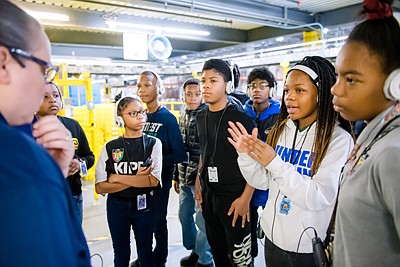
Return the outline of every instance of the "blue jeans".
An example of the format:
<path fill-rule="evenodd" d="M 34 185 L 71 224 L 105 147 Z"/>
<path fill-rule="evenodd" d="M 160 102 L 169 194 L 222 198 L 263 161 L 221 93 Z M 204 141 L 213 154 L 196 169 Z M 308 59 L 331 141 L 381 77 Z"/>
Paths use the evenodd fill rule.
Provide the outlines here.
<path fill-rule="evenodd" d="M 154 234 L 156 242 L 153 255 L 154 257 L 154 261 L 155 267 L 159 267 L 164 266 L 167 260 L 168 252 L 168 241 L 167 216 L 167 210 L 168 204 L 171 185 L 164 185 L 163 183 L 163 187 L 158 189 L 154 190 L 154 203 L 155 215 Z"/>
<path fill-rule="evenodd" d="M 186 185 L 180 184 L 179 205 L 179 217 L 182 227 L 183 244 L 186 249 L 191 250 L 199 256 L 198 263 L 206 265 L 212 263 L 213 259 L 207 239 L 204 219 L 202 214 L 195 200 L 195 185 Z M 193 217 L 193 213 L 197 213 L 195 219 Z"/>
<path fill-rule="evenodd" d="M 137 210 L 137 203 L 135 200 L 130 202 L 109 197 L 107 200 L 107 218 L 112 240 L 114 252 L 114 267 L 125 267 L 129 266 L 131 249 L 130 242 L 130 229 L 132 228 L 135 238 L 138 258 L 142 267 L 154 267 L 152 249 L 153 229 L 149 225 L 150 222 L 154 222 L 154 206 L 152 202 L 152 198 L 147 193 L 147 208 L 142 210 Z"/>
<path fill-rule="evenodd" d="M 82 192 L 81 194 L 74 196 L 73 197 L 74 201 L 73 201 L 75 205 L 75 209 L 78 216 L 79 221 L 82 225 L 83 219 L 83 199 Z"/>

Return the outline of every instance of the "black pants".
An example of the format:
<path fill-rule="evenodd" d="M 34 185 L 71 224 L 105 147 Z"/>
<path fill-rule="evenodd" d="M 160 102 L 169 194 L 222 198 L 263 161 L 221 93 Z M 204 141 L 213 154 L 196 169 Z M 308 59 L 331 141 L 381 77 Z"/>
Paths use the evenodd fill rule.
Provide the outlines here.
<path fill-rule="evenodd" d="M 251 238 L 252 246 L 251 244 L 252 253 L 252 257 L 255 258 L 257 257 L 258 253 L 258 244 L 257 229 L 258 219 L 259 221 L 258 210 L 259 206 L 250 206 L 250 214 L 251 234 Z"/>
<path fill-rule="evenodd" d="M 232 202 L 238 197 L 226 196 L 216 196 L 210 193 L 208 194 L 203 194 L 203 202 L 202 206 L 203 210 L 203 216 L 205 220 L 207 237 L 208 241 L 210 245 L 216 267 L 249 266 L 253 266 L 251 251 L 251 244 L 250 223 L 246 222 L 245 227 L 242 229 L 242 218 L 239 217 L 234 228 L 232 225 L 233 214 L 230 216 L 227 215 Z"/>
<path fill-rule="evenodd" d="M 163 185 L 163 187 L 154 191 L 154 204 L 155 210 L 154 233 L 156 243 L 153 254 L 155 267 L 159 267 L 164 266 L 167 260 L 168 252 L 168 240 L 167 217 L 167 210 L 170 190 L 171 186 Z M 151 223 L 149 222 L 149 228 Z"/>
<path fill-rule="evenodd" d="M 265 260 L 266 266 L 271 267 L 317 267 L 315 263 L 314 257 L 312 253 L 301 253 L 289 252 L 281 249 L 275 245 L 267 238 L 265 238 L 265 249 L 264 247 L 265 255 Z"/>

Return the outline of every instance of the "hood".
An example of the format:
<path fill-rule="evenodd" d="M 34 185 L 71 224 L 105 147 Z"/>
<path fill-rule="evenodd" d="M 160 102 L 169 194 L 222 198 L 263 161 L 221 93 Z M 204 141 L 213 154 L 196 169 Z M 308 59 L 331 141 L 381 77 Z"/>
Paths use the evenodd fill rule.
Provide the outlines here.
<path fill-rule="evenodd" d="M 264 120 L 270 116 L 274 114 L 278 114 L 280 110 L 280 102 L 277 100 L 273 98 L 270 98 L 269 100 L 270 106 L 260 114 L 259 118 L 260 120 Z M 246 101 L 244 109 L 253 119 L 257 118 L 257 114 L 253 109 L 253 100 L 250 99 Z"/>

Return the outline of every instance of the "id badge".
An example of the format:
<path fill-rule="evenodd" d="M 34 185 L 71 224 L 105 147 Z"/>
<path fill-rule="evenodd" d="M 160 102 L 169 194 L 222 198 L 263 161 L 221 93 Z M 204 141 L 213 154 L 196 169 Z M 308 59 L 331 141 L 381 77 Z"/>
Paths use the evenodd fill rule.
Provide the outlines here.
<path fill-rule="evenodd" d="M 138 210 L 142 210 L 147 208 L 147 203 L 146 194 L 142 194 L 144 195 L 137 195 L 137 208 Z"/>
<path fill-rule="evenodd" d="M 86 162 L 83 160 L 81 160 L 80 163 L 81 177 L 83 177 L 87 176 L 88 173 L 87 168 Z"/>
<path fill-rule="evenodd" d="M 218 176 L 217 167 L 208 167 L 208 174 L 209 182 L 218 182 Z"/>

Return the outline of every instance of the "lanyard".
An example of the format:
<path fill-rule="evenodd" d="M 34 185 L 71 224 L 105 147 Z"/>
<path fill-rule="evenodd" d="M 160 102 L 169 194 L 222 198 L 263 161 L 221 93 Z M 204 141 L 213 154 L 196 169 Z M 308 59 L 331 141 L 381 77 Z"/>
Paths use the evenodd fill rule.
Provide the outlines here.
<path fill-rule="evenodd" d="M 217 144 L 217 138 L 219 131 L 222 119 L 227 109 L 227 108 L 230 104 L 231 103 L 227 103 L 219 119 L 219 121 L 215 130 L 214 135 L 214 147 L 213 152 L 210 157 L 210 164 L 212 168 L 214 165 L 214 160 L 216 152 Z M 205 118 L 206 139 L 207 146 L 210 147 L 209 143 L 207 121 L 208 113 L 209 109 L 207 107 Z"/>

